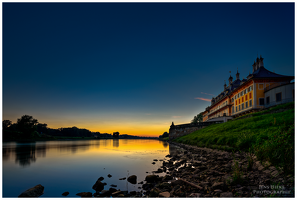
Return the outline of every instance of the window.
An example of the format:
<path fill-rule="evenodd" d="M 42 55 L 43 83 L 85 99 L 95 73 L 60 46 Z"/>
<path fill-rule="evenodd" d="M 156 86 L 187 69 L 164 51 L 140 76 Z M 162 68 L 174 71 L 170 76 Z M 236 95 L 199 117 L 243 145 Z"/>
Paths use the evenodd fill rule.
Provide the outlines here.
<path fill-rule="evenodd" d="M 258 88 L 261 90 L 263 90 L 264 86 L 263 82 L 262 84 L 260 84 L 262 83 L 258 84 Z"/>
<path fill-rule="evenodd" d="M 245 89 L 245 95 L 247 93 L 247 89 Z"/>
<path fill-rule="evenodd" d="M 237 105 L 236 107 L 236 113 L 237 111 Z"/>
<path fill-rule="evenodd" d="M 248 92 L 250 92 L 250 86 L 248 89 Z"/>
<path fill-rule="evenodd" d="M 250 86 L 250 91 L 254 90 L 253 89 L 253 86 Z"/>
<path fill-rule="evenodd" d="M 240 95 L 243 96 L 243 90 Z"/>
<path fill-rule="evenodd" d="M 239 100 L 239 105 L 240 103 L 240 98 Z"/>
<path fill-rule="evenodd" d="M 247 95 L 245 95 L 245 100 L 247 100 Z"/>
<path fill-rule="evenodd" d="M 241 104 L 242 107 L 242 111 L 244 108 L 244 103 L 242 103 L 242 106 Z"/>
<path fill-rule="evenodd" d="M 266 104 L 269 105 L 270 103 L 270 97 L 268 97 L 270 96 L 266 97 Z"/>
<path fill-rule="evenodd" d="M 264 98 L 259 98 L 259 105 L 264 105 Z"/>
<path fill-rule="evenodd" d="M 233 103 L 234 102 L 234 98 L 233 97 L 231 102 Z"/>
<path fill-rule="evenodd" d="M 234 113 L 234 106 L 232 106 L 232 113 Z"/>
<path fill-rule="evenodd" d="M 238 111 L 240 111 L 240 104 L 238 107 Z"/>
<path fill-rule="evenodd" d="M 252 94 L 250 92 L 249 94 L 249 98 L 251 99 L 252 98 Z"/>
<path fill-rule="evenodd" d="M 282 92 L 276 94 L 276 102 L 278 102 L 282 100 L 282 97 L 281 93 Z"/>
<path fill-rule="evenodd" d="M 244 103 L 246 104 L 245 107 L 248 108 L 248 102 Z"/>
<path fill-rule="evenodd" d="M 244 97 L 242 97 L 242 102 L 244 102 Z"/>
<path fill-rule="evenodd" d="M 252 100 L 250 100 L 249 102 L 250 108 L 252 105 Z"/>

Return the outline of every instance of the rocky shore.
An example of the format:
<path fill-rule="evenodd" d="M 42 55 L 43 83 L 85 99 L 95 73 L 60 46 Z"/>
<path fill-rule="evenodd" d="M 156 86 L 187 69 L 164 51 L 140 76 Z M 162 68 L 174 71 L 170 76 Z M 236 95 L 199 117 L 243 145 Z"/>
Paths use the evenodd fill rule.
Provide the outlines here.
<path fill-rule="evenodd" d="M 157 162 L 162 162 L 161 167 L 157 170 L 146 176 L 145 180 L 138 183 L 142 186 L 140 191 L 123 191 L 115 189 L 116 185 L 104 191 L 105 184 L 101 182 L 104 178 L 100 176 L 92 188 L 96 193 L 86 192 L 75 194 L 82 197 L 267 197 L 271 196 L 282 197 L 294 197 L 294 177 L 284 177 L 283 173 L 278 171 L 275 167 L 264 164 L 264 166 L 252 156 L 246 153 L 236 152 L 235 153 L 205 148 L 196 147 L 177 143 L 169 142 L 172 145 L 176 146 L 177 151 L 168 155 L 162 160 L 154 160 L 153 165 Z M 134 175 L 119 180 L 125 180 L 133 184 L 137 183 L 137 177 Z M 41 196 L 40 186 L 35 189 L 39 189 L 35 196 Z M 31 194 L 35 194 L 32 188 L 28 190 Z M 24 197 L 29 195 L 23 193 L 18 197 Z M 61 195 L 67 196 L 70 192 L 65 192 Z M 158 174 L 165 174 L 163 177 Z"/>

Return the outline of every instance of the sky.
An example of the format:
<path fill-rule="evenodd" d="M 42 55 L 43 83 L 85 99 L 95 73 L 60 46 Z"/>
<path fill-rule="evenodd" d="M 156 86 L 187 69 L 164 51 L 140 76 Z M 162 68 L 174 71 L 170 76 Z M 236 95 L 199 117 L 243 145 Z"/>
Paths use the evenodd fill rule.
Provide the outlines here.
<path fill-rule="evenodd" d="M 2 3 L 2 20 L 2 86 L 3 120 L 11 120 L 14 124 L 22 115 L 31 115 L 41 123 L 46 123 L 49 128 L 72 127 L 85 128 L 95 132 L 110 133 L 117 131 L 123 134 L 146 136 L 158 136 L 169 130 L 171 123 L 178 124 L 190 123 L 194 116 L 205 110 L 210 104 L 210 99 L 223 91 L 224 81 L 228 82 L 230 74 L 234 77 L 238 69 L 241 80 L 252 72 L 252 65 L 257 56 L 264 58 L 264 68 L 282 75 L 294 75 L 294 52 L 295 48 L 294 33 L 294 3 L 122 3 L 97 3 Z"/>

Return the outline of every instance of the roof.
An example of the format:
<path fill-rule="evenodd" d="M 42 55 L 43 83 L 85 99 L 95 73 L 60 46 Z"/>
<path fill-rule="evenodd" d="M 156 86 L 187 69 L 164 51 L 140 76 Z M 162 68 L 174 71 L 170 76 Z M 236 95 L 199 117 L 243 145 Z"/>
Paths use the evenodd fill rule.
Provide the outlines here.
<path fill-rule="evenodd" d="M 290 78 L 288 77 L 294 78 L 293 76 L 289 76 L 277 74 L 268 70 L 264 67 L 262 67 L 258 68 L 258 69 L 248 76 L 246 77 L 252 76 L 254 78 Z"/>

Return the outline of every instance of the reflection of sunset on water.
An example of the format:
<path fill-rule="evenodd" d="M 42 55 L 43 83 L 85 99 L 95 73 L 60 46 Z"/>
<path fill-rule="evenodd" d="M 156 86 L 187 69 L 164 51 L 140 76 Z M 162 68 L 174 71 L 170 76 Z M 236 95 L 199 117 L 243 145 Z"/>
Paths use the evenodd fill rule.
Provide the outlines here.
<path fill-rule="evenodd" d="M 117 189 L 127 190 L 127 185 L 129 190 L 138 191 L 140 185 L 135 185 L 129 184 L 125 181 L 119 181 L 119 179 L 131 175 L 136 175 L 138 182 L 143 181 L 146 175 L 149 174 L 161 167 L 163 161 L 157 161 L 152 165 L 154 159 L 161 160 L 169 153 L 169 146 L 167 142 L 157 140 L 137 139 L 101 139 L 99 140 L 54 141 L 27 143 L 17 143 L 11 142 L 3 144 L 3 173 L 4 197 L 16 197 L 18 194 L 39 183 L 43 185 L 47 189 L 42 197 L 58 197 L 67 189 L 75 198 L 75 194 L 82 190 L 89 191 L 97 179 L 101 176 L 105 177 L 104 182 L 107 182 L 107 191 L 111 183 L 117 185 Z M 109 173 L 113 176 L 110 178 L 106 177 Z"/>

